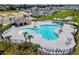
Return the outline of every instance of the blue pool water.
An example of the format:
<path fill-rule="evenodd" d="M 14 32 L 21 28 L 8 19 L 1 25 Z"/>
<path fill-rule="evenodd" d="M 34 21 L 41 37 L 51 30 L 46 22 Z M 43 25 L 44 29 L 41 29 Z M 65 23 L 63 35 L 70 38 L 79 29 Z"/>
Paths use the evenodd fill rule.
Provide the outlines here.
<path fill-rule="evenodd" d="M 47 24 L 43 24 L 45 25 L 40 25 L 40 27 L 34 28 L 28 28 L 23 30 L 25 31 L 32 35 L 34 33 L 40 34 L 42 37 L 43 38 L 47 40 L 57 40 L 59 37 L 59 35 L 55 33 L 55 30 L 58 28 L 60 28 L 60 25 L 58 24 L 51 24 L 53 25 Z"/>

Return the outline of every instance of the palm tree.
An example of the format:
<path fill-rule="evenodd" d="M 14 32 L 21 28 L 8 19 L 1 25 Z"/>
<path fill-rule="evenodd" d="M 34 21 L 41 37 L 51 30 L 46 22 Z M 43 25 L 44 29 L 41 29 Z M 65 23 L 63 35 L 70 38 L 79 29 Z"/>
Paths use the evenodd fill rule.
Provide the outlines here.
<path fill-rule="evenodd" d="M 29 42 L 31 45 L 31 38 L 33 38 L 33 36 L 32 35 L 28 35 Z"/>
<path fill-rule="evenodd" d="M 12 18 L 9 18 L 10 24 L 12 24 Z"/>
<path fill-rule="evenodd" d="M 32 20 L 35 22 L 34 28 L 36 28 L 36 24 L 37 20 L 36 18 Z"/>
<path fill-rule="evenodd" d="M 63 23 L 60 23 L 60 32 L 62 32 Z"/>
<path fill-rule="evenodd" d="M 23 17 L 24 18 L 28 17 L 24 14 Z"/>
<path fill-rule="evenodd" d="M 7 17 L 9 17 L 10 24 L 12 24 L 13 18 L 9 16 L 13 16 L 13 14 L 8 14 Z"/>
<path fill-rule="evenodd" d="M 15 17 L 13 17 L 13 20 L 15 20 Z"/>
<path fill-rule="evenodd" d="M 38 53 L 38 48 L 40 48 L 40 45 L 39 44 L 35 44 L 32 48 L 34 51 L 34 53 L 35 51 L 37 56 Z"/>
<path fill-rule="evenodd" d="M 27 39 L 26 35 L 27 37 L 28 32 L 24 32 L 23 34 L 25 39 L 25 43 Z"/>

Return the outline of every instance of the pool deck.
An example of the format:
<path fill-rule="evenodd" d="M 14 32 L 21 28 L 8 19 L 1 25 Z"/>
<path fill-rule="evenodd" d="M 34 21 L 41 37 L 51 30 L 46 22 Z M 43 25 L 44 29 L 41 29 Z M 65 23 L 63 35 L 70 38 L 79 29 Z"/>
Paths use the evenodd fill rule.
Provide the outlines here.
<path fill-rule="evenodd" d="M 52 40 L 52 41 L 44 39 L 40 34 L 33 34 L 34 38 L 30 41 L 33 42 L 35 44 L 40 44 L 42 48 L 43 47 L 44 47 L 48 49 L 57 49 L 58 48 L 62 50 L 66 50 L 71 48 L 75 46 L 76 44 L 74 40 L 74 36 L 70 33 L 74 32 L 74 26 L 68 24 L 64 24 L 63 29 L 62 27 L 63 31 L 64 32 L 59 33 L 59 30 L 61 29 L 56 29 L 55 31 L 59 36 L 60 37 L 56 40 Z M 3 33 L 3 37 L 7 36 L 12 35 L 11 40 L 12 38 L 12 42 L 16 42 L 17 41 L 18 42 L 25 41 L 25 37 L 24 39 L 23 34 L 21 34 L 22 30 L 26 28 L 33 28 L 35 23 L 33 21 L 32 24 L 20 27 L 14 27 L 14 26 Z M 52 24 L 52 22 L 51 21 L 47 22 L 48 21 L 44 22 L 43 21 L 41 22 L 37 22 L 37 25 L 35 25 L 39 27 L 39 25 L 46 24 Z M 71 39 L 71 43 L 70 41 L 71 44 L 67 45 L 66 43 L 68 42 L 68 39 Z M 75 29 L 75 33 L 77 30 L 78 29 Z"/>

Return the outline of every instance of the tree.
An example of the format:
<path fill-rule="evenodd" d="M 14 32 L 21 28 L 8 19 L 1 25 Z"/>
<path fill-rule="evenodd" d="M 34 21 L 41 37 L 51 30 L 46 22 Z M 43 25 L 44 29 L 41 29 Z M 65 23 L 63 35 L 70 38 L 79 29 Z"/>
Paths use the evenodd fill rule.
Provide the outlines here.
<path fill-rule="evenodd" d="M 60 32 L 62 32 L 63 23 L 60 23 Z"/>
<path fill-rule="evenodd" d="M 10 6 L 9 9 L 12 10 L 16 10 L 16 7 L 14 6 Z"/>
<path fill-rule="evenodd" d="M 12 24 L 12 18 L 9 18 L 10 24 Z"/>
<path fill-rule="evenodd" d="M 23 17 L 24 18 L 28 17 L 24 14 Z"/>
<path fill-rule="evenodd" d="M 34 51 L 34 53 L 35 51 L 37 56 L 38 53 L 38 48 L 40 48 L 40 45 L 39 44 L 35 44 L 32 48 Z"/>
<path fill-rule="evenodd" d="M 27 37 L 28 32 L 24 32 L 23 34 L 25 39 L 25 43 L 27 39 L 26 35 Z"/>
<path fill-rule="evenodd" d="M 12 18 L 11 16 L 13 16 L 13 14 L 8 14 L 7 16 L 9 19 L 11 25 L 13 20 L 14 22 L 15 17 Z"/>
<path fill-rule="evenodd" d="M 36 18 L 32 20 L 35 22 L 34 28 L 36 28 L 36 23 L 38 20 Z"/>
<path fill-rule="evenodd" d="M 31 45 L 31 38 L 33 38 L 33 36 L 32 35 L 28 35 L 29 42 Z"/>

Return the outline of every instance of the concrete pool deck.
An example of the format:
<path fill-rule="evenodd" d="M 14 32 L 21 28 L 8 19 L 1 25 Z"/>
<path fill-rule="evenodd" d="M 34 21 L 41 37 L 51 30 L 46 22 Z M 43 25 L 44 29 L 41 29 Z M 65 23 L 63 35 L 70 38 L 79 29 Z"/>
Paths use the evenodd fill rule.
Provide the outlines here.
<path fill-rule="evenodd" d="M 70 33 L 74 32 L 74 26 L 68 24 L 64 24 L 63 29 L 62 27 L 63 31 L 64 32 L 59 33 L 59 30 L 61 29 L 56 29 L 55 31 L 59 36 L 60 37 L 56 40 L 53 40 L 49 41 L 51 40 L 46 40 L 40 35 L 35 33 L 34 35 L 33 33 L 34 38 L 30 41 L 33 42 L 35 44 L 40 44 L 41 48 L 42 46 L 43 51 L 47 52 L 48 53 L 50 52 L 45 49 L 52 50 L 53 49 L 54 50 L 59 49 L 65 51 L 66 49 L 66 53 L 65 54 L 70 51 L 68 50 L 71 49 L 76 45 L 74 38 L 74 36 Z M 20 27 L 12 27 L 3 33 L 3 37 L 11 35 L 12 37 L 11 38 L 13 42 L 16 42 L 17 40 L 18 43 L 22 41 L 25 41 L 25 37 L 24 39 L 23 34 L 21 34 L 21 31 L 24 29 L 29 28 L 33 28 L 34 27 L 34 23 L 33 21 L 31 25 L 28 25 Z M 52 24 L 52 22 L 51 21 L 47 22 L 48 21 L 44 22 L 43 21 L 41 22 L 37 22 L 37 25 L 35 25 L 39 27 L 39 25 L 44 24 Z M 71 40 L 69 45 L 66 44 L 68 41 L 69 38 Z M 77 30 L 78 29 L 75 29 L 75 33 Z M 49 53 L 52 54 L 52 52 Z M 54 52 L 54 54 L 55 54 L 55 53 Z M 60 52 L 60 54 L 61 54 L 61 53 Z"/>

